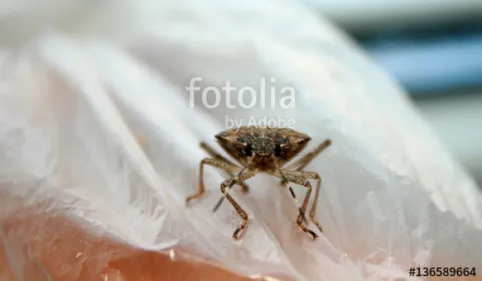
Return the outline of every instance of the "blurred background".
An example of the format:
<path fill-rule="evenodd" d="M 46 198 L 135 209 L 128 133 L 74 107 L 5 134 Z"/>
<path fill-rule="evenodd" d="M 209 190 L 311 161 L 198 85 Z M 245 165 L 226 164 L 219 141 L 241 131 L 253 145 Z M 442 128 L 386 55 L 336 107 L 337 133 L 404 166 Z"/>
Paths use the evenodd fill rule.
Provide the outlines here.
<path fill-rule="evenodd" d="M 342 28 L 358 41 L 374 59 L 408 91 L 411 97 L 449 150 L 455 155 L 476 180 L 482 190 L 482 0 L 394 0 L 390 1 L 378 0 L 303 0 L 309 5 Z"/>

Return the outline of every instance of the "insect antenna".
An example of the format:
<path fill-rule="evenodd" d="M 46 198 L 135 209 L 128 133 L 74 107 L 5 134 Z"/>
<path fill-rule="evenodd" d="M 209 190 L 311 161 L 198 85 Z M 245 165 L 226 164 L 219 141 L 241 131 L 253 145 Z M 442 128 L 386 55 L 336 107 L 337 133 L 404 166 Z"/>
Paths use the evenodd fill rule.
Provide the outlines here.
<path fill-rule="evenodd" d="M 212 211 L 213 213 L 217 211 L 217 210 L 221 205 L 223 201 L 226 196 L 227 192 L 234 186 L 235 182 L 235 180 L 233 179 L 227 188 L 226 193 L 222 195 L 222 196 L 218 201 L 216 205 L 214 207 Z M 244 169 L 239 172 L 238 176 L 242 174 L 245 170 L 246 169 Z"/>
<path fill-rule="evenodd" d="M 309 223 L 308 222 L 302 209 L 299 205 L 299 202 L 298 202 L 295 194 L 291 186 L 289 186 L 289 190 L 295 202 L 298 207 L 299 213 L 300 214 L 302 218 L 305 223 Z"/>
<path fill-rule="evenodd" d="M 216 212 L 219 207 L 220 207 L 224 200 L 225 196 L 225 195 L 221 196 L 220 198 L 212 210 L 213 213 Z M 228 186 L 228 192 L 234 185 L 234 183 Z"/>
<path fill-rule="evenodd" d="M 289 181 L 285 178 L 284 174 L 283 174 L 280 169 L 280 173 L 282 176 L 282 184 L 288 185 L 289 190 L 291 195 L 294 200 L 295 203 L 298 207 L 299 213 L 302 218 L 303 221 L 308 224 L 308 222 L 304 213 L 298 202 L 297 198 L 291 185 L 289 185 Z"/>
<path fill-rule="evenodd" d="M 213 213 L 217 211 L 217 210 L 221 205 L 225 197 L 223 195 L 218 201 L 217 203 L 212 210 Z"/>

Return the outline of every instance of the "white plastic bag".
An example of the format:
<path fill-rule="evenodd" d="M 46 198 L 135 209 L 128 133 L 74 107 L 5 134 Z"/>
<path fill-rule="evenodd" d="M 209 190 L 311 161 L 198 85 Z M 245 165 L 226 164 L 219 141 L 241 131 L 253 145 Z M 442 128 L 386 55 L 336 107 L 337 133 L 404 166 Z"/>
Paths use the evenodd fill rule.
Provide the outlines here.
<path fill-rule="evenodd" d="M 400 89 L 392 81 L 337 30 L 297 4 L 289 1 L 145 1 L 135 3 L 106 1 L 104 5 L 84 4 L 85 16 L 70 24 L 57 23 L 36 33 L 30 42 L 4 48 L 1 65 L 0 121 L 0 215 L 1 223 L 0 280 L 153 280 L 220 280 L 269 279 L 314 281 L 331 280 L 417 280 L 407 275 L 410 266 L 476 267 L 478 277 L 482 272 L 482 201 L 474 183 L 443 148 Z M 231 193 L 248 213 L 250 225 L 238 243 L 230 236 L 242 220 L 227 202 L 213 215 L 212 208 L 221 195 L 219 185 L 227 177 L 217 169 L 205 168 L 206 195 L 187 207 L 184 199 L 197 190 L 199 162 L 206 154 L 198 145 L 204 140 L 220 151 L 214 141 L 214 135 L 227 127 L 227 120 L 261 120 L 293 120 L 295 129 L 313 137 L 304 154 L 329 137 L 334 143 L 305 169 L 319 173 L 323 180 L 317 215 L 326 232 L 315 242 L 296 227 L 297 209 L 287 191 L 279 187 L 277 180 L 261 175 L 249 181 L 250 193 L 243 196 L 237 187 Z M 205 87 L 212 86 L 220 91 L 227 81 L 239 89 L 246 86 L 261 90 L 262 79 L 277 90 L 288 87 L 294 90 L 296 102 L 292 108 L 282 108 L 276 95 L 274 108 L 262 108 L 259 91 L 253 107 L 245 108 L 233 97 L 234 108 L 229 107 L 223 95 L 217 108 L 208 109 L 200 94 Z M 191 97 L 186 89 L 195 77 L 201 78 L 198 90 Z M 305 188 L 295 187 L 299 199 Z M 69 11 L 56 14 L 68 19 Z"/>

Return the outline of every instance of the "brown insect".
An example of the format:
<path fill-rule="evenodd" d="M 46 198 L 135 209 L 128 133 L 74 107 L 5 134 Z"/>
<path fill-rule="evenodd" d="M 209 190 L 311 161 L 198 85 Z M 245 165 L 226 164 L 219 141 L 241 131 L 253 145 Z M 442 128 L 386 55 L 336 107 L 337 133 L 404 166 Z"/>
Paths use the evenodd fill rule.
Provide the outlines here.
<path fill-rule="evenodd" d="M 215 136 L 221 147 L 242 166 L 240 167 L 218 153 L 205 143 L 201 143 L 201 147 L 213 158 L 204 158 L 200 163 L 199 188 L 198 192 L 186 199 L 187 204 L 193 199 L 201 197 L 205 192 L 203 177 L 204 164 L 223 169 L 231 178 L 220 183 L 223 196 L 215 206 L 213 212 L 217 210 L 225 198 L 230 202 L 242 219 L 242 223 L 233 234 L 233 238 L 237 240 L 241 231 L 247 228 L 248 215 L 234 199 L 228 194 L 228 190 L 236 184 L 241 186 L 243 193 L 249 192 L 249 187 L 245 184 L 246 180 L 261 172 L 272 175 L 280 179 L 282 187 L 288 187 L 292 197 L 296 201 L 295 193 L 289 183 L 293 183 L 306 187 L 307 191 L 302 204 L 299 208 L 299 214 L 296 222 L 300 229 L 315 239 L 319 236 L 311 230 L 307 228 L 305 214 L 312 190 L 309 180 L 316 180 L 315 198 L 308 216 L 321 232 L 323 231 L 315 216 L 321 183 L 321 178 L 317 172 L 302 171 L 317 155 L 331 145 L 331 140 L 327 139 L 312 151 L 286 167 L 285 164 L 301 152 L 311 139 L 308 135 L 286 128 L 269 128 L 241 127 L 221 132 Z"/>

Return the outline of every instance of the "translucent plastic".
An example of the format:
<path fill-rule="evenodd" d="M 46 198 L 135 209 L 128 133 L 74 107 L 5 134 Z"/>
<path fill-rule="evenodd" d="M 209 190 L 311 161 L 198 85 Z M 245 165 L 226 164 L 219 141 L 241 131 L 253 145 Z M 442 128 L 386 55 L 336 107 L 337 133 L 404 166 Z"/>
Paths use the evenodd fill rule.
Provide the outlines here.
<path fill-rule="evenodd" d="M 0 280 L 289 280 L 312 281 L 338 280 L 417 280 L 407 275 L 409 266 L 450 266 L 477 267 L 477 277 L 452 278 L 462 280 L 482 280 L 482 200 L 475 184 L 440 144 L 400 89 L 392 81 L 337 30 L 296 4 L 280 1 L 198 1 L 142 1 L 118 6 L 113 3 L 91 8 L 101 15 L 105 12 L 107 24 L 87 17 L 74 28 L 43 34 L 15 53 L 5 50 L 1 58 L 0 138 Z M 325 231 L 315 242 L 296 227 L 297 209 L 287 190 L 280 187 L 276 179 L 261 175 L 249 181 L 250 193 L 245 195 L 236 187 L 230 192 L 249 215 L 249 226 L 239 242 L 230 237 L 242 221 L 227 201 L 213 215 L 212 208 L 221 195 L 219 185 L 227 177 L 217 169 L 205 168 L 206 195 L 186 207 L 185 198 L 197 191 L 199 163 L 206 154 L 198 145 L 203 140 L 219 150 L 213 136 L 227 126 L 226 120 L 260 120 L 264 117 L 295 122 L 294 128 L 313 137 L 304 154 L 329 137 L 334 143 L 305 169 L 321 174 L 323 182 L 316 214 Z M 293 87 L 297 103 L 291 108 L 262 108 L 261 101 L 249 109 L 237 104 L 231 109 L 223 98 L 218 107 L 209 109 L 197 93 L 193 101 L 186 89 L 193 77 L 203 77 L 198 86 L 222 87 L 228 81 L 237 87 L 248 86 L 259 89 L 263 77 L 278 88 Z M 116 14 L 119 8 L 126 14 L 117 21 L 106 16 Z M 301 199 L 306 189 L 296 186 L 297 197 Z M 124 33 L 113 27 L 122 22 L 127 27 Z"/>

